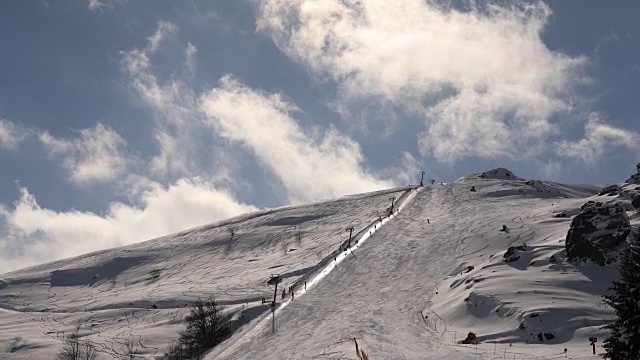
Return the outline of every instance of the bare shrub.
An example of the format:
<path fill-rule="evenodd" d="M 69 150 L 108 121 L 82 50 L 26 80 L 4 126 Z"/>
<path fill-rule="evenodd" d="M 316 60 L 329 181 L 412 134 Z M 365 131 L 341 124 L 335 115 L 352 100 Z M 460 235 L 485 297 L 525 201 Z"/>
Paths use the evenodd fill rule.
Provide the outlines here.
<path fill-rule="evenodd" d="M 93 360 L 97 359 L 97 352 L 95 347 L 92 343 L 87 340 L 79 341 L 77 335 L 65 341 L 61 349 L 56 358 L 59 360 Z"/>
<path fill-rule="evenodd" d="M 204 301 L 199 299 L 192 307 L 190 313 L 186 318 L 187 328 L 181 333 L 177 343 L 171 343 L 167 352 L 167 358 L 174 360 L 185 359 L 199 359 L 207 351 L 223 341 L 230 331 L 228 327 L 224 324 L 224 320 L 222 316 L 222 308 L 212 299 Z"/>

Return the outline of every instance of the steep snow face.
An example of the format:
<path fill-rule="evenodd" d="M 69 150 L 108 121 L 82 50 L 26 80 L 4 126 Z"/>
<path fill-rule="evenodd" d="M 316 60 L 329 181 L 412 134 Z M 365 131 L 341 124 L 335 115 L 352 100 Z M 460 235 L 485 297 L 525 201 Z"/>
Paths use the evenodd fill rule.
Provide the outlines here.
<path fill-rule="evenodd" d="M 589 201 L 582 206 L 580 212 L 573 220 L 566 238 L 566 248 L 568 258 L 580 260 L 587 259 L 601 265 L 615 261 L 615 256 L 610 256 L 618 245 L 624 242 L 631 230 L 630 223 L 623 205 L 618 202 L 608 203 Z"/>
<path fill-rule="evenodd" d="M 637 170 L 636 174 L 633 174 L 630 178 L 625 181 L 625 183 L 629 184 L 633 184 L 640 185 L 640 163 L 638 163 L 637 166 Z"/>

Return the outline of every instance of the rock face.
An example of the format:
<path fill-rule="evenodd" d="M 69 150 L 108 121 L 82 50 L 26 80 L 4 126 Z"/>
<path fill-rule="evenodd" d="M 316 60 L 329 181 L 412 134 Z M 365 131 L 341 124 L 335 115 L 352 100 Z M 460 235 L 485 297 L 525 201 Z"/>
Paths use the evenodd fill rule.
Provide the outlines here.
<path fill-rule="evenodd" d="M 510 170 L 503 168 L 497 168 L 483 173 L 478 176 L 481 178 L 491 179 L 510 180 L 516 180 L 520 179 L 520 178 L 514 175 Z"/>
<path fill-rule="evenodd" d="M 622 190 L 622 188 L 618 185 L 617 185 L 613 184 L 615 185 L 610 185 L 603 188 L 599 194 L 601 196 L 606 195 L 610 196 L 619 195 Z"/>
<path fill-rule="evenodd" d="M 521 258 L 520 252 L 525 251 L 526 251 L 526 245 L 518 245 L 520 246 L 515 246 L 509 247 L 507 251 L 503 255 L 504 261 L 508 263 L 517 261 Z"/>
<path fill-rule="evenodd" d="M 573 220 L 566 238 L 565 244 L 568 258 L 571 259 L 583 260 L 588 259 L 602 266 L 616 259 L 609 254 L 618 245 L 624 242 L 631 229 L 630 224 L 623 205 L 619 203 L 606 203 L 590 201 L 581 206 L 581 211 Z"/>
<path fill-rule="evenodd" d="M 630 178 L 625 181 L 625 183 L 632 184 L 640 185 L 640 163 L 637 164 L 637 169 L 636 174 L 633 174 Z"/>

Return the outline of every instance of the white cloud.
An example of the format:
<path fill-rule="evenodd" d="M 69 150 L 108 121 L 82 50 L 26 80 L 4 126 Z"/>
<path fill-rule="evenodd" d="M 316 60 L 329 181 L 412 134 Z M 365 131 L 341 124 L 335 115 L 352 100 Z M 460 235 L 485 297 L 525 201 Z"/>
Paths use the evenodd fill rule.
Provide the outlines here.
<path fill-rule="evenodd" d="M 92 183 L 101 183 L 113 180 L 123 173 L 129 162 L 125 151 L 127 142 L 113 129 L 99 123 L 93 128 L 79 130 L 79 138 L 70 140 L 55 138 L 47 132 L 40 133 L 39 139 L 51 155 L 61 157 L 65 169 L 69 172 L 71 181 L 77 184 L 84 185 Z"/>
<path fill-rule="evenodd" d="M 21 126 L 0 117 L 0 148 L 15 150 L 21 142 L 27 138 L 29 131 Z"/>
<path fill-rule="evenodd" d="M 0 237 L 0 273 L 16 268 L 76 255 L 92 251 L 139 242 L 230 217 L 247 212 L 257 210 L 254 206 L 239 203 L 231 192 L 217 189 L 210 184 L 196 179 L 183 179 L 169 186 L 165 186 L 155 183 L 139 194 L 135 204 L 112 203 L 103 216 L 92 212 L 72 211 L 55 211 L 41 207 L 36 201 L 35 197 L 24 188 L 20 190 L 21 196 L 11 209 L 0 206 L 0 220 L 4 226 L 5 236 Z"/>
<path fill-rule="evenodd" d="M 587 124 L 585 126 L 585 134 L 584 138 L 577 141 L 563 141 L 558 144 L 557 151 L 560 156 L 579 159 L 587 164 L 594 164 L 611 150 L 617 148 L 624 148 L 640 155 L 640 133 L 621 129 L 611 125 L 605 124 L 597 113 L 592 113 L 589 117 Z"/>
<path fill-rule="evenodd" d="M 202 109 L 221 136 L 240 143 L 252 151 L 262 164 L 272 171 L 285 186 L 292 202 L 303 202 L 390 187 L 391 183 L 377 178 L 365 168 L 363 155 L 359 146 L 355 141 L 340 133 L 333 126 L 325 130 L 317 129 L 302 129 L 291 115 L 297 108 L 277 94 L 267 94 L 250 89 L 231 77 L 227 76 L 221 79 L 218 87 L 206 93 L 201 97 Z"/>
<path fill-rule="evenodd" d="M 551 13 L 549 7 L 541 2 L 527 4 L 519 2 L 504 8 L 492 5 L 479 6 L 472 2 L 472 9 L 462 11 L 431 1 L 408 0 L 396 2 L 369 0 L 346 2 L 338 0 L 266 0 L 259 3 L 257 30 L 269 35 L 284 53 L 303 65 L 315 76 L 338 84 L 341 111 L 344 115 L 351 104 L 362 107 L 362 99 L 419 114 L 424 118 L 424 132 L 418 136 L 422 151 L 444 161 L 476 156 L 490 158 L 537 151 L 545 140 L 556 132 L 559 125 L 553 115 L 570 110 L 573 85 L 584 81 L 579 73 L 587 61 L 584 57 L 573 57 L 550 50 L 543 42 L 542 35 Z"/>
<path fill-rule="evenodd" d="M 168 35 L 177 32 L 177 27 L 172 23 L 164 21 L 160 21 L 157 26 L 156 30 L 152 36 L 148 37 L 148 42 L 146 50 L 152 53 L 156 51 L 159 47 L 161 43 Z"/>
<path fill-rule="evenodd" d="M 121 5 L 127 1 L 125 0 L 87 0 L 87 7 L 92 11 L 101 11 L 105 9 L 113 9 L 115 4 L 116 5 Z"/>
<path fill-rule="evenodd" d="M 189 70 L 192 74 L 195 72 L 195 57 L 197 54 L 197 49 L 193 44 L 189 42 L 186 47 L 184 51 L 186 64 Z"/>
<path fill-rule="evenodd" d="M 154 34 L 147 39 L 147 45 L 142 49 L 136 49 L 123 53 L 123 65 L 130 78 L 132 87 L 141 100 L 153 111 L 155 122 L 154 137 L 159 148 L 159 152 L 150 162 L 151 170 L 156 174 L 193 175 L 197 166 L 197 143 L 194 139 L 200 123 L 196 96 L 190 88 L 178 78 L 173 78 L 163 83 L 151 69 L 151 56 L 158 50 L 163 40 L 177 31 L 177 27 L 172 23 L 160 21 Z M 190 44 L 185 51 L 187 67 L 193 66 L 192 62 L 196 52 L 196 47 Z"/>
<path fill-rule="evenodd" d="M 88 6 L 90 10 L 98 10 L 105 6 L 105 3 L 100 0 L 88 0 L 87 3 Z"/>

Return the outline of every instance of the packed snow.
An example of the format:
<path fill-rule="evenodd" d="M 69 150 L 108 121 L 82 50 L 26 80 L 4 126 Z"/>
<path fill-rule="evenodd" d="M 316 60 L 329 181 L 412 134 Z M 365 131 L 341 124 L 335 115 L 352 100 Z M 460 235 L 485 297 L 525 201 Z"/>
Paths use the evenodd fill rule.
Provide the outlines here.
<path fill-rule="evenodd" d="M 612 201 L 608 195 L 598 195 L 602 186 L 570 185 L 521 179 L 505 169 L 499 171 L 461 178 L 455 183 L 393 189 L 309 205 L 261 211 L 135 245 L 104 251 L 8 273 L 0 276 L 0 357 L 20 359 L 51 358 L 63 340 L 74 333 L 95 343 L 104 359 L 114 358 L 127 341 L 135 341 L 140 358 L 161 359 L 168 344 L 184 326 L 183 319 L 195 299 L 215 296 L 233 320 L 233 334 L 207 354 L 208 359 L 356 359 L 354 337 L 372 359 L 515 359 L 594 358 L 587 338 L 598 336 L 597 353 L 607 333 L 600 328 L 614 316 L 600 299 L 617 275 L 615 266 L 567 262 L 564 243 L 571 220 L 586 201 Z M 276 273 L 284 279 L 279 285 L 275 312 L 270 312 L 274 288 L 266 282 Z M 471 331 L 477 335 L 478 345 L 459 344 Z M 354 227 L 350 248 L 348 227 Z M 631 217 L 632 226 L 639 220 Z"/>

